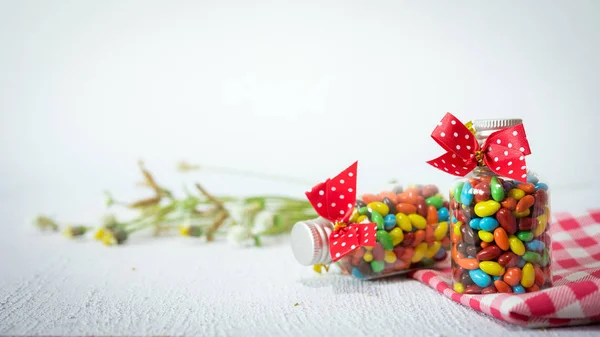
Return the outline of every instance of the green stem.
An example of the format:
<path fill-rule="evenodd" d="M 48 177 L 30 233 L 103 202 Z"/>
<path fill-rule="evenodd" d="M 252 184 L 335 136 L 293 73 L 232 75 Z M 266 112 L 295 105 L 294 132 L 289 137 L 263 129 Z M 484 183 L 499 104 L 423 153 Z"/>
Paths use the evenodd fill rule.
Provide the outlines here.
<path fill-rule="evenodd" d="M 253 236 L 254 243 L 256 247 L 261 247 L 262 245 L 261 241 L 260 236 L 256 235 Z"/>

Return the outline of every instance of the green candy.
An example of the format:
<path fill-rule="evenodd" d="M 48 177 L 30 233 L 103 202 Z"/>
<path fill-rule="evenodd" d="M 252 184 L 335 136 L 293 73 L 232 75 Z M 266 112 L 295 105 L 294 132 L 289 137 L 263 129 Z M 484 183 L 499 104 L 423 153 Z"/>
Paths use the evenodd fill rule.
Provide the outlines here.
<path fill-rule="evenodd" d="M 384 261 L 371 261 L 370 265 L 374 273 L 379 273 L 384 270 L 385 265 Z"/>
<path fill-rule="evenodd" d="M 393 241 L 391 237 L 387 231 L 383 230 L 378 230 L 376 233 L 376 238 L 377 242 L 381 243 L 384 249 L 387 250 L 392 250 L 394 247 Z"/>
<path fill-rule="evenodd" d="M 528 242 L 532 240 L 534 236 L 533 235 L 531 232 L 532 231 L 521 231 L 516 234 L 516 235 L 520 240 L 524 242 Z"/>
<path fill-rule="evenodd" d="M 461 203 L 460 198 L 461 193 L 463 188 L 464 182 L 459 182 L 455 187 L 454 185 L 453 196 L 457 203 Z"/>
<path fill-rule="evenodd" d="M 540 265 L 543 267 L 547 266 L 549 262 L 550 258 L 548 248 L 545 248 L 541 257 Z"/>
<path fill-rule="evenodd" d="M 364 206 L 364 207 L 359 208 L 358 213 L 361 215 L 366 215 L 368 212 L 368 207 Z"/>
<path fill-rule="evenodd" d="M 496 176 L 493 176 L 490 182 L 490 186 L 491 192 L 492 197 L 495 201 L 500 202 L 504 199 L 505 195 L 503 186 L 498 180 Z"/>
<path fill-rule="evenodd" d="M 427 206 L 433 205 L 436 209 L 440 209 L 443 205 L 443 201 L 442 198 L 436 196 L 432 196 L 428 198 L 425 201 Z"/>
<path fill-rule="evenodd" d="M 428 258 L 423 258 L 420 262 L 424 267 L 428 267 L 432 266 L 435 262 L 435 260 Z"/>
<path fill-rule="evenodd" d="M 538 253 L 530 251 L 528 251 L 521 257 L 526 261 L 532 263 L 537 263 L 541 261 L 542 257 Z"/>
<path fill-rule="evenodd" d="M 377 229 L 379 230 L 383 230 L 384 228 L 384 219 L 382 215 L 376 211 L 372 210 L 371 215 L 371 221 L 372 221 L 377 224 Z"/>

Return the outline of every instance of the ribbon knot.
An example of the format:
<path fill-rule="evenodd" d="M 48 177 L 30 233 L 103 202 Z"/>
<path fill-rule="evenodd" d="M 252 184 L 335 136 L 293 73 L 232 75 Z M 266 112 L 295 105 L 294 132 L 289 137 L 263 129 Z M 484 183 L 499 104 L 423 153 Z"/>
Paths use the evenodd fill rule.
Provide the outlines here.
<path fill-rule="evenodd" d="M 376 242 L 376 236 L 377 226 L 373 223 L 349 223 L 356 200 L 356 189 L 357 161 L 345 170 L 340 173 L 332 179 L 329 179 L 314 186 L 306 195 L 316 212 L 322 217 L 328 220 L 334 224 L 333 230 L 329 237 L 329 247 L 331 257 L 333 262 L 337 261 L 360 246 L 374 247 Z"/>
<path fill-rule="evenodd" d="M 464 176 L 478 166 L 486 166 L 496 174 L 510 178 L 514 180 L 521 181 L 527 177 L 527 170 L 525 157 L 531 153 L 523 124 L 507 128 L 491 133 L 480 147 L 476 139 L 471 122 L 464 124 L 447 112 L 430 136 L 448 152 L 426 163 L 450 174 L 457 176 Z"/>
<path fill-rule="evenodd" d="M 337 220 L 334 224 L 334 231 L 338 231 L 343 228 L 347 227 L 347 223 L 338 221 Z"/>

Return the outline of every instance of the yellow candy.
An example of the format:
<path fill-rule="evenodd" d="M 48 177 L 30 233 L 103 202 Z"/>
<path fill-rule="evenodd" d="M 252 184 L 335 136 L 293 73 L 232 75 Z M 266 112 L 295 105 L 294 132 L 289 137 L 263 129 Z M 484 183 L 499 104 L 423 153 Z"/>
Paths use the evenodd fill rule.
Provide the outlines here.
<path fill-rule="evenodd" d="M 441 242 L 440 241 L 436 241 L 430 246 L 429 246 L 425 254 L 425 257 L 429 258 L 433 258 L 434 256 L 439 250 L 441 246 Z"/>
<path fill-rule="evenodd" d="M 395 262 L 397 258 L 394 252 L 392 251 L 385 251 L 384 261 L 388 263 L 393 263 Z"/>
<path fill-rule="evenodd" d="M 372 251 L 373 247 L 365 246 L 363 247 L 366 251 L 370 251 L 368 252 Z"/>
<path fill-rule="evenodd" d="M 420 244 L 415 247 L 414 255 L 413 256 L 411 261 L 414 263 L 419 262 L 424 256 L 426 252 L 428 247 L 426 242 L 421 242 Z"/>
<path fill-rule="evenodd" d="M 505 273 L 505 268 L 500 265 L 499 263 L 491 261 L 483 261 L 479 263 L 479 268 L 483 271 L 489 275 L 496 276 L 501 276 Z"/>
<path fill-rule="evenodd" d="M 411 232 L 412 230 L 412 226 L 411 222 L 409 218 L 406 214 L 401 213 L 397 213 L 396 216 L 396 222 L 399 227 L 405 232 Z"/>
<path fill-rule="evenodd" d="M 404 235 L 402 229 L 398 227 L 394 227 L 389 233 L 389 234 L 392 239 L 393 245 L 395 246 L 402 242 L 404 238 Z"/>
<path fill-rule="evenodd" d="M 440 222 L 437 227 L 434 231 L 434 236 L 435 240 L 440 241 L 446 236 L 448 229 L 448 223 L 445 221 L 441 222 Z"/>
<path fill-rule="evenodd" d="M 520 256 L 524 255 L 526 250 L 524 245 L 523 242 L 514 235 L 510 235 L 509 238 L 509 246 L 512 252 Z"/>
<path fill-rule="evenodd" d="M 427 225 L 427 221 L 424 217 L 420 215 L 415 213 L 416 214 L 412 214 L 408 215 L 409 218 L 412 225 L 417 228 L 420 229 L 425 229 Z"/>
<path fill-rule="evenodd" d="M 360 216 L 356 219 L 356 223 L 360 223 L 365 220 L 368 220 L 366 215 L 362 215 Z"/>
<path fill-rule="evenodd" d="M 548 219 L 546 213 L 537 217 L 538 222 L 538 226 L 536 227 L 532 230 L 532 234 L 535 236 L 538 236 L 542 234 L 546 230 Z"/>
<path fill-rule="evenodd" d="M 352 212 L 352 214 L 349 220 L 350 223 L 356 223 L 359 216 L 358 209 L 356 208 L 354 208 Z"/>
<path fill-rule="evenodd" d="M 373 256 L 371 252 L 365 252 L 365 254 L 363 256 L 364 261 L 369 262 L 371 262 L 373 260 Z"/>
<path fill-rule="evenodd" d="M 508 196 L 513 198 L 517 200 L 517 201 L 524 197 L 525 196 L 525 192 L 523 190 L 516 188 L 514 188 L 510 190 L 509 189 Z"/>
<path fill-rule="evenodd" d="M 494 214 L 501 208 L 501 204 L 493 200 L 486 200 L 488 201 L 477 202 L 479 203 L 475 204 L 474 209 L 475 213 L 480 217 L 492 216 Z"/>
<path fill-rule="evenodd" d="M 461 229 L 462 223 L 463 222 L 457 221 L 453 226 L 454 233 L 456 236 L 460 236 L 461 234 L 460 227 Z"/>
<path fill-rule="evenodd" d="M 515 210 L 514 214 L 516 218 L 522 218 L 526 217 L 530 214 L 530 210 L 529 208 L 522 212 L 516 212 Z"/>
<path fill-rule="evenodd" d="M 372 202 L 367 205 L 368 209 L 373 210 L 379 213 L 384 217 L 389 213 L 389 206 L 381 202 Z"/>
<path fill-rule="evenodd" d="M 459 283 L 455 283 L 453 287 L 455 292 L 459 293 L 463 293 L 464 291 L 464 287 L 462 283 L 458 282 Z"/>
<path fill-rule="evenodd" d="M 535 271 L 533 266 L 531 263 L 527 263 L 522 267 L 522 272 L 521 285 L 526 288 L 533 286 L 533 285 L 535 281 Z"/>
<path fill-rule="evenodd" d="M 487 231 L 481 230 L 478 233 L 479 238 L 483 241 L 486 242 L 490 242 L 494 241 L 494 238 L 493 233 Z"/>

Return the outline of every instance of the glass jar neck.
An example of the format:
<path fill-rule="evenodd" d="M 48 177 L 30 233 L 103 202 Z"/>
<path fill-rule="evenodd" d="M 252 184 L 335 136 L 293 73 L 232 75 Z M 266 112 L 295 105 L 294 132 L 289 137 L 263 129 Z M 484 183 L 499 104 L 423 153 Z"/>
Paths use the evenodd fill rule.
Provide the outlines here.
<path fill-rule="evenodd" d="M 472 125 L 475 132 L 475 137 L 478 142 L 480 146 L 484 143 L 491 134 L 498 131 L 521 124 L 523 120 L 519 119 L 485 119 L 483 120 L 474 120 Z"/>

